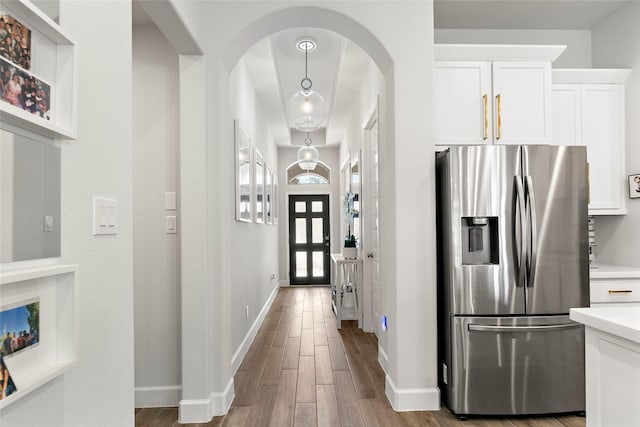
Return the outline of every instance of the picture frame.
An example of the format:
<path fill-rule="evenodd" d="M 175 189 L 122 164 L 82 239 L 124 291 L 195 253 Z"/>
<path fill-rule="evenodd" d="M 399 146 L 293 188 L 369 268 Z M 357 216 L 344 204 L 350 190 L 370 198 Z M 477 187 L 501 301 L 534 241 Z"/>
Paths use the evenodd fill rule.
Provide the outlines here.
<path fill-rule="evenodd" d="M 40 306 L 40 298 L 31 298 L 31 299 L 0 307 L 0 325 L 2 325 L 0 349 L 0 355 L 5 359 L 12 357 L 22 352 L 38 346 L 40 339 L 40 324 L 39 320 Z"/>
<path fill-rule="evenodd" d="M 631 174 L 633 175 L 629 175 L 628 179 L 629 185 L 629 198 L 632 199 L 640 198 L 640 174 Z"/>
<path fill-rule="evenodd" d="M 273 224 L 273 174 L 271 168 L 265 165 L 265 204 L 266 224 Z"/>
<path fill-rule="evenodd" d="M 273 173 L 273 200 L 272 204 L 273 220 L 273 224 L 278 224 L 278 206 L 279 202 L 278 193 L 278 178 L 277 173 Z"/>
<path fill-rule="evenodd" d="M 251 151 L 250 139 L 246 132 L 240 126 L 237 118 L 234 122 L 234 153 L 235 175 L 235 206 L 236 220 L 242 222 L 252 222 L 252 183 L 251 176 L 252 172 Z"/>
<path fill-rule="evenodd" d="M 265 192 L 264 177 L 264 171 L 265 167 L 264 160 L 259 150 L 255 147 L 254 152 L 254 169 L 255 209 L 254 208 L 255 216 L 255 223 L 265 223 L 265 209 L 264 196 Z"/>
<path fill-rule="evenodd" d="M 25 70 L 31 69 L 31 30 L 25 25 L 19 21 L 14 17 L 5 11 L 0 10 L 0 32 L 3 36 L 0 36 L 0 56 Z"/>
<path fill-rule="evenodd" d="M 16 65 L 11 63 L 4 58 L 0 56 L 0 75 L 2 94 L 0 101 L 7 103 L 19 109 L 45 120 L 50 121 L 53 116 L 51 97 L 52 90 L 50 84 Z"/>

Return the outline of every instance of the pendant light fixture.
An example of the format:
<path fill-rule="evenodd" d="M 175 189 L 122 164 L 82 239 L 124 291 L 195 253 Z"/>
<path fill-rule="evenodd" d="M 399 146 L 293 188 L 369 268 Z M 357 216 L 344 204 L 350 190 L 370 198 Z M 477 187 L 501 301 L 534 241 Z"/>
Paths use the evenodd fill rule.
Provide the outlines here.
<path fill-rule="evenodd" d="M 297 130 L 304 132 L 313 132 L 319 129 L 324 117 L 325 104 L 324 99 L 318 92 L 312 90 L 312 82 L 308 75 L 308 52 L 313 51 L 317 45 L 315 41 L 311 38 L 306 37 L 297 40 L 296 45 L 297 49 L 305 53 L 305 76 L 301 81 L 301 90 L 295 93 L 290 101 L 290 109 L 292 116 L 293 124 Z"/>
<path fill-rule="evenodd" d="M 307 136 L 305 139 L 305 145 L 298 150 L 297 155 L 298 164 L 300 168 L 307 171 L 314 170 L 316 166 L 319 159 L 319 153 L 317 149 L 311 145 L 312 141 L 307 131 Z"/>

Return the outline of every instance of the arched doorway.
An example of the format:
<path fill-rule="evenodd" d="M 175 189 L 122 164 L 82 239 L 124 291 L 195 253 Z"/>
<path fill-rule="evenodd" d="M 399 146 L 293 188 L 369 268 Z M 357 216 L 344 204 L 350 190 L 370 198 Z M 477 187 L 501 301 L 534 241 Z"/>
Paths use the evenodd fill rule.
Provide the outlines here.
<path fill-rule="evenodd" d="M 207 63 L 209 107 L 207 112 L 210 146 L 202 153 L 202 147 L 183 147 L 182 155 L 205 157 L 205 171 L 218 176 L 228 170 L 223 161 L 231 156 L 231 118 L 225 108 L 229 98 L 225 90 L 230 71 L 246 50 L 267 35 L 289 28 L 300 27 L 320 27 L 340 34 L 355 42 L 369 54 L 384 76 L 386 101 L 381 103 L 379 111 L 381 148 L 380 172 L 383 182 L 380 187 L 381 221 L 380 252 L 385 261 L 381 263 L 381 281 L 387 284 L 381 298 L 385 301 L 384 312 L 395 324 L 380 340 L 380 362 L 387 372 L 387 394 L 396 409 L 425 409 L 439 407 L 435 370 L 435 232 L 427 225 L 435 220 L 430 200 L 434 198 L 432 185 L 426 177 L 434 172 L 422 162 L 433 157 L 430 139 L 430 100 L 432 25 L 432 11 L 430 2 L 407 2 L 399 6 L 374 2 L 363 4 L 332 3 L 325 8 L 307 7 L 286 8 L 280 3 L 262 3 L 260 8 L 248 8 L 240 3 L 236 5 L 212 3 L 208 13 L 209 25 L 215 28 L 209 41 Z M 183 356 L 194 348 L 205 348 L 197 355 L 189 354 L 189 363 L 183 362 L 183 399 L 180 405 L 182 422 L 200 421 L 214 414 L 224 413 L 233 398 L 233 364 L 228 362 L 238 357 L 237 337 L 230 323 L 236 309 L 228 304 L 233 287 L 232 255 L 223 252 L 234 238 L 233 229 L 218 226 L 229 222 L 227 214 L 214 210 L 217 199 L 230 200 L 232 190 L 223 182 L 218 187 L 196 182 L 192 191 L 210 195 L 208 217 L 204 224 L 191 224 L 206 227 L 209 245 L 208 253 L 221 255 L 218 262 L 208 262 L 209 257 L 196 260 L 196 267 L 207 269 L 207 290 L 183 297 L 183 308 L 188 305 L 190 312 L 183 312 L 182 330 L 188 332 L 183 339 Z M 389 28 L 383 17 L 391 15 L 411 23 L 406 31 Z M 407 48 L 408 35 L 417 37 L 415 44 Z M 213 325 L 202 325 L 202 319 L 213 320 Z M 204 295 L 204 300 L 196 300 L 195 294 Z M 202 333 L 195 335 L 191 326 Z M 403 121 L 394 120 L 401 113 Z"/>

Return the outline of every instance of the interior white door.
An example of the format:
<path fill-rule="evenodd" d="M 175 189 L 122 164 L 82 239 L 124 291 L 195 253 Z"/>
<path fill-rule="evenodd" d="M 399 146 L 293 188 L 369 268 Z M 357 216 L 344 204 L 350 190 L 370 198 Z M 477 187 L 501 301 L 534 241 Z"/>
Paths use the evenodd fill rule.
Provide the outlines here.
<path fill-rule="evenodd" d="M 379 192 L 378 154 L 379 150 L 378 125 L 377 119 L 368 131 L 368 140 L 371 163 L 370 175 L 369 198 L 370 202 L 366 214 L 370 215 L 369 225 L 368 248 L 366 261 L 369 265 L 369 274 L 371 294 L 371 303 L 372 325 L 373 332 L 378 336 L 380 331 L 380 321 L 381 317 L 380 306 L 379 240 L 379 222 L 378 218 L 379 210 L 379 200 L 378 196 Z"/>

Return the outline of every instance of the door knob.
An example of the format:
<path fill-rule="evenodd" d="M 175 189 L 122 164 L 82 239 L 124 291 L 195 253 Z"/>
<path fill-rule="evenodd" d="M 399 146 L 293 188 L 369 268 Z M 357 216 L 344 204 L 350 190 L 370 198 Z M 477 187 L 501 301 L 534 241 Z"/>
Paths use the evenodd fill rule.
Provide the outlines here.
<path fill-rule="evenodd" d="M 367 258 L 373 258 L 374 256 L 373 252 L 369 252 L 368 254 L 367 252 Z"/>

